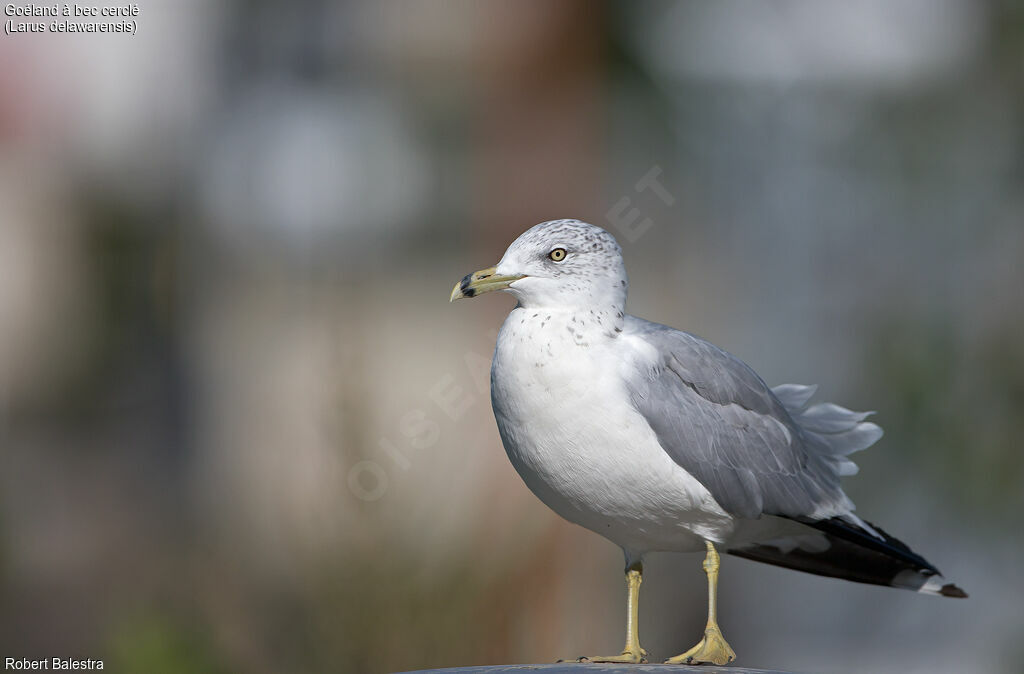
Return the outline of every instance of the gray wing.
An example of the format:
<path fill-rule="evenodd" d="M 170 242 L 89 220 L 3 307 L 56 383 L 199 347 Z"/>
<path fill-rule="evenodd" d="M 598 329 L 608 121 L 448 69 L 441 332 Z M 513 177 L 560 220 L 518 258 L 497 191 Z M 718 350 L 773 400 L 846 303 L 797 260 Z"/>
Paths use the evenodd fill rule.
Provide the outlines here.
<path fill-rule="evenodd" d="M 882 433 L 876 425 L 862 422 L 867 413 L 856 413 L 828 403 L 805 407 L 814 388 L 788 385 L 773 390 L 745 363 L 694 335 L 629 316 L 624 333 L 642 338 L 659 352 L 656 361 L 650 369 L 627 379 L 627 388 L 634 404 L 651 426 L 667 454 L 703 484 L 726 511 L 738 517 L 756 518 L 764 514 L 818 519 L 851 513 L 853 506 L 840 487 L 840 476 L 856 469 L 844 456 L 873 443 Z"/>

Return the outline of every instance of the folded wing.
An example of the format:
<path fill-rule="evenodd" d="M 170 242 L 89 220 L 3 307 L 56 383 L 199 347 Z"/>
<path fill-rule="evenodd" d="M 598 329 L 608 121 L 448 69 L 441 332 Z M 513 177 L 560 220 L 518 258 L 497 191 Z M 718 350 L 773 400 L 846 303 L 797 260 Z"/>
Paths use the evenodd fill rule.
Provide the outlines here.
<path fill-rule="evenodd" d="M 868 413 L 856 413 L 832 404 L 807 405 L 815 388 L 788 384 L 773 390 L 746 364 L 715 346 L 688 333 L 632 317 L 626 324 L 625 335 L 643 340 L 657 354 L 646 370 L 626 380 L 632 402 L 650 424 L 665 451 L 708 489 L 721 506 L 733 516 L 753 519 L 765 514 L 816 520 L 840 517 L 862 524 L 852 513 L 853 505 L 840 487 L 840 477 L 857 470 L 846 456 L 875 442 L 883 433 L 877 425 L 864 421 Z"/>

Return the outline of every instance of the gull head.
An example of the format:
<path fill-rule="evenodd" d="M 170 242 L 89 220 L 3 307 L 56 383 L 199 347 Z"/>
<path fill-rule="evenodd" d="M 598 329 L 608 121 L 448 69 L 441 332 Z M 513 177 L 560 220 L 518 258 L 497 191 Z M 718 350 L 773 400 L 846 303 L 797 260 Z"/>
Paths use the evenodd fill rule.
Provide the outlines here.
<path fill-rule="evenodd" d="M 497 265 L 465 276 L 452 290 L 451 300 L 475 296 L 495 290 L 510 292 L 525 307 L 566 308 L 570 309 L 595 308 L 623 310 L 628 288 L 628 282 L 620 248 L 613 236 L 603 229 L 578 220 L 546 221 L 527 230 L 510 245 Z"/>

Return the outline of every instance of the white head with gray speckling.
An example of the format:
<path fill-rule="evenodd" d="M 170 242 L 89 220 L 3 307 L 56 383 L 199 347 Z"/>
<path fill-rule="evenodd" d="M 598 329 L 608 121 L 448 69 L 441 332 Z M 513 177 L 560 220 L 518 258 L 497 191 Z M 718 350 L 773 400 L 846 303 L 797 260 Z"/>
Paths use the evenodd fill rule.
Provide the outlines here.
<path fill-rule="evenodd" d="M 510 245 L 499 263 L 494 267 L 467 275 L 453 290 L 452 300 L 501 289 L 514 295 L 522 306 L 558 309 L 610 309 L 623 312 L 628 288 L 628 281 L 619 245 L 611 234 L 596 226 L 577 220 L 568 219 L 544 222 L 527 230 Z"/>

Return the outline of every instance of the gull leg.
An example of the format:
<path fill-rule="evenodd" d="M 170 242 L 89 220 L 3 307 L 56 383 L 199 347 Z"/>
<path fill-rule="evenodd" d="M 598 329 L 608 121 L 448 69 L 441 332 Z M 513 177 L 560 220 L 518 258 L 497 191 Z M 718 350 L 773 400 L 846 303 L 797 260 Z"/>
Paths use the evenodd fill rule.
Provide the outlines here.
<path fill-rule="evenodd" d="M 627 594 L 627 620 L 626 643 L 621 655 L 580 657 L 577 662 L 612 663 L 647 663 L 646 652 L 640 645 L 638 634 L 638 599 L 639 589 L 642 579 L 642 563 L 638 560 L 629 563 L 626 570 Z"/>
<path fill-rule="evenodd" d="M 708 620 L 704 636 L 698 644 L 684 653 L 666 660 L 666 664 L 705 664 L 724 665 L 735 660 L 736 654 L 725 640 L 717 623 L 717 586 L 719 563 L 719 556 L 712 542 L 706 542 L 707 554 L 703 564 L 708 580 Z"/>

